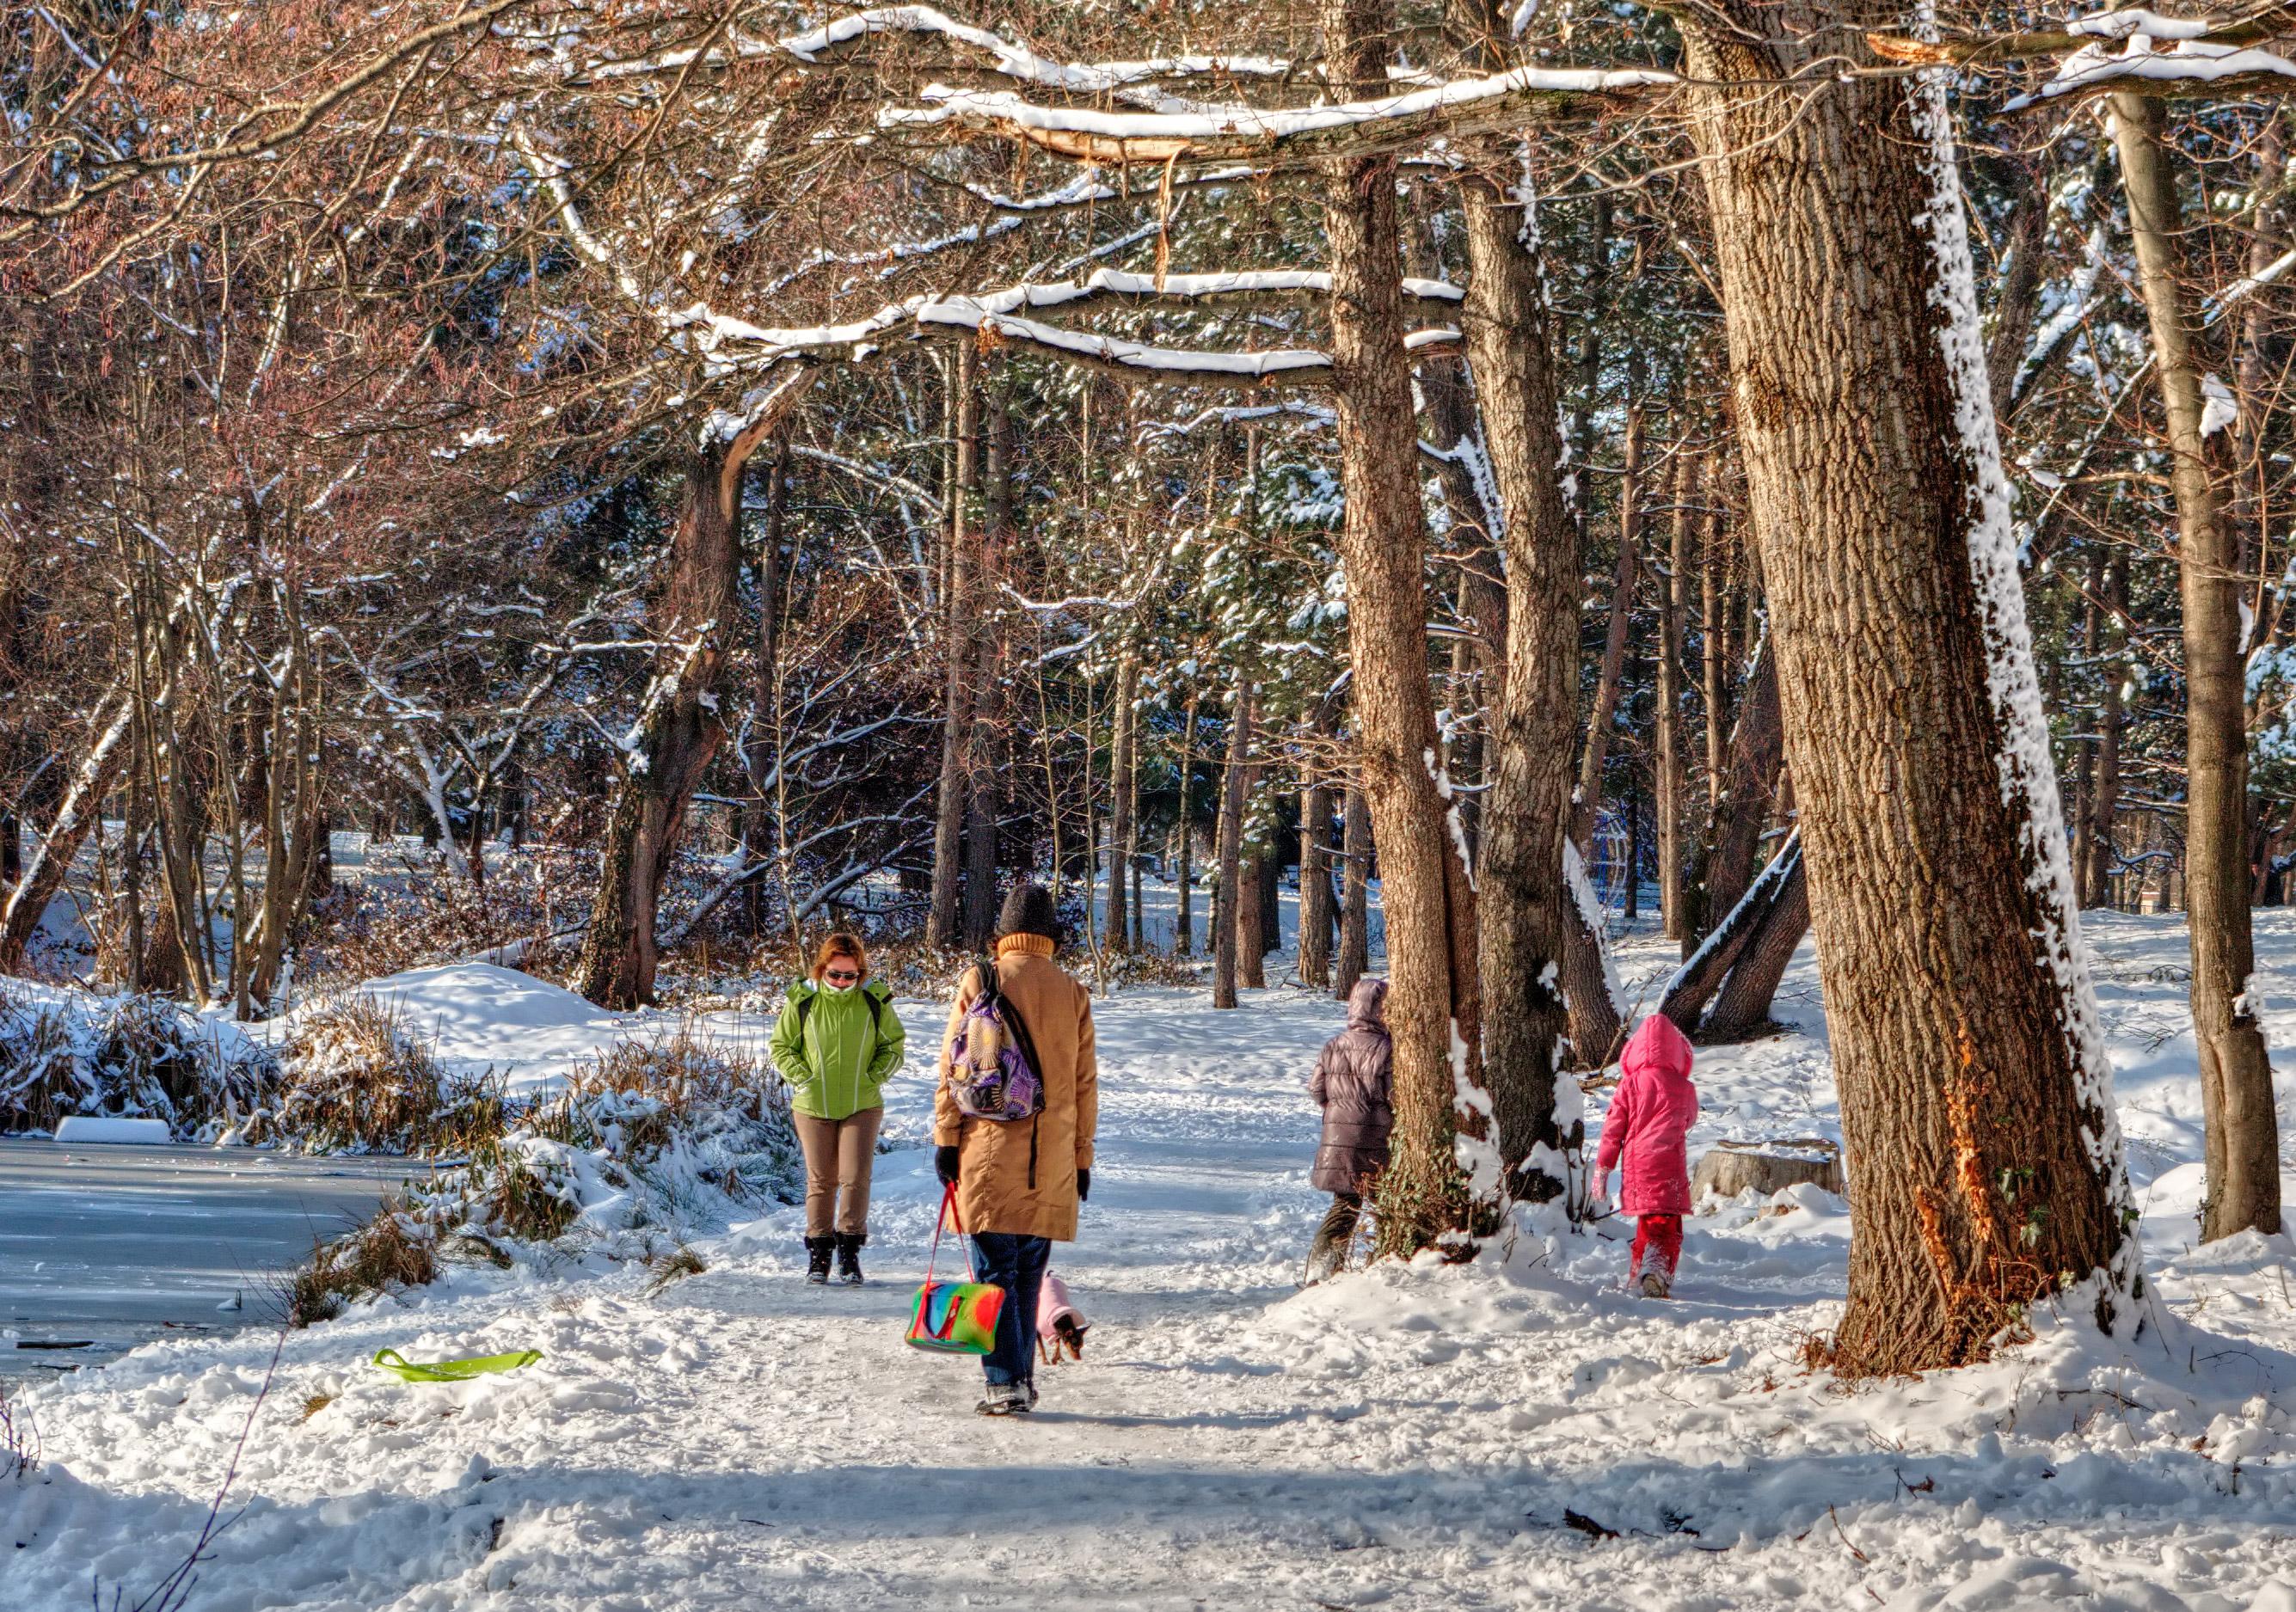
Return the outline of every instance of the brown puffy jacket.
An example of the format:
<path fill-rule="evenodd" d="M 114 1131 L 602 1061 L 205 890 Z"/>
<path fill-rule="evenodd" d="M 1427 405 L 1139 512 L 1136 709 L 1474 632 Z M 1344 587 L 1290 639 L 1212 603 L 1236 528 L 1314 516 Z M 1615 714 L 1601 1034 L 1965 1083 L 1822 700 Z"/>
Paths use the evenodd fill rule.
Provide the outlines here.
<path fill-rule="evenodd" d="M 1323 1110 L 1322 1139 L 1310 1179 L 1316 1189 L 1333 1192 L 1357 1193 L 1387 1166 L 1393 1119 L 1391 1106 L 1391 1042 L 1382 1017 L 1387 981 L 1365 977 L 1356 984 L 1349 996 L 1348 1027 L 1324 1046 L 1310 1084 L 1310 1093 Z"/>
<path fill-rule="evenodd" d="M 960 1147 L 959 1207 L 966 1230 L 1074 1240 L 1078 1221 L 1077 1170 L 1092 1166 L 1098 1108 L 1095 1034 L 1087 991 L 1052 961 L 1053 942 L 1040 937 L 1015 934 L 999 941 L 996 963 L 999 990 L 1024 1023 L 1034 1045 L 1045 1097 L 1041 1112 L 1026 1121 L 996 1121 L 968 1117 L 960 1112 L 947 1087 L 952 1043 L 960 1020 L 979 991 L 978 971 L 969 971 L 962 982 L 941 1044 L 935 1105 L 935 1145 Z"/>

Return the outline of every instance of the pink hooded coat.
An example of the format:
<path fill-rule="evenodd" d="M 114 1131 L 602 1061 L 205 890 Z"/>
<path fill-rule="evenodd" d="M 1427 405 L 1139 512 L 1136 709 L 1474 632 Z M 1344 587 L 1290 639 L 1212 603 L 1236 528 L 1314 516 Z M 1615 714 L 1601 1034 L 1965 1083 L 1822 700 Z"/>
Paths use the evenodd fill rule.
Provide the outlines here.
<path fill-rule="evenodd" d="M 1692 1209 L 1685 1139 L 1699 1113 L 1699 1100 L 1690 1076 L 1694 1053 L 1677 1027 L 1661 1014 L 1652 1014 L 1636 1030 L 1621 1053 L 1621 1077 L 1602 1125 L 1596 1166 L 1599 1180 L 1607 1181 L 1611 1168 L 1623 1158 L 1625 1174 L 1619 1204 L 1622 1212 L 1632 1215 L 1686 1214 Z"/>

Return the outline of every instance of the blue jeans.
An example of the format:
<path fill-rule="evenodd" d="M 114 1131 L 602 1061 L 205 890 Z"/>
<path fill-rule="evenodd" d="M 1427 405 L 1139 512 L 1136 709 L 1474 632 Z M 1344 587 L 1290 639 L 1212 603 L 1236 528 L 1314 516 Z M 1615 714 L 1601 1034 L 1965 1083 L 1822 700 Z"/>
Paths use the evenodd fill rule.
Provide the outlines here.
<path fill-rule="evenodd" d="M 1041 1286 L 1049 1262 L 1051 1240 L 1025 1234 L 980 1232 L 972 1236 L 980 1262 L 978 1280 L 1004 1288 L 1006 1297 L 999 1314 L 994 1350 L 983 1359 L 986 1381 L 993 1387 L 1032 1381 L 1037 1339 L 1037 1318 Z"/>

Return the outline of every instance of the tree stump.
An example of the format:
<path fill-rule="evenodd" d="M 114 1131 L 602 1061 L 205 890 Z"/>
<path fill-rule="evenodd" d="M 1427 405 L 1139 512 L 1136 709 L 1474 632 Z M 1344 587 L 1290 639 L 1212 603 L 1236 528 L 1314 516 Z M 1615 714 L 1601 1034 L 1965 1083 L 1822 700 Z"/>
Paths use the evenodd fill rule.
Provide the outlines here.
<path fill-rule="evenodd" d="M 1766 1197 L 1791 1185 L 1808 1182 L 1839 1196 L 1846 1196 L 1845 1180 L 1839 1151 L 1832 1142 L 1822 1139 L 1722 1143 L 1699 1158 L 1691 1175 L 1693 1202 L 1710 1191 L 1726 1199 L 1750 1189 Z"/>

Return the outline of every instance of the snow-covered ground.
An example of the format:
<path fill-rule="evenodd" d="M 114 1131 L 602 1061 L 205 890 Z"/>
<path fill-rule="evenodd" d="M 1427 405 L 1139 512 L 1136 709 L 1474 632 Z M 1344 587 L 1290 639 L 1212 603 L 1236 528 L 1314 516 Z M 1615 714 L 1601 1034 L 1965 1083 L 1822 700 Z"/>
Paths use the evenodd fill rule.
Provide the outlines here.
<path fill-rule="evenodd" d="M 878 1283 L 856 1293 L 801 1285 L 794 1213 L 778 1209 L 697 1244 L 710 1269 L 648 1295 L 648 1271 L 477 1277 L 291 1336 L 251 1428 L 221 1534 L 186 1600 L 190 1608 L 644 1609 L 977 1605 L 1004 1608 L 2013 1608 L 2061 1601 L 2087 1608 L 2296 1612 L 2296 1239 L 2249 1237 L 2191 1249 L 2199 1119 L 2174 921 L 2105 918 L 2090 925 L 2152 1248 L 2159 1333 L 2127 1353 L 2045 1315 L 2036 1341 L 1981 1369 L 1848 1391 L 1799 1367 L 1799 1345 L 1838 1313 L 1849 1229 L 1842 1204 L 1815 1191 L 1699 1216 L 1674 1301 L 1628 1297 L 1620 1223 L 1548 1242 L 1529 1229 L 1470 1266 L 1375 1269 L 1301 1293 L 1293 1283 L 1321 1200 L 1305 1183 L 1316 1125 L 1299 1087 L 1337 1008 L 1281 987 L 1218 1014 L 1201 992 L 1142 988 L 1103 1002 L 1101 1154 L 1079 1241 L 1055 1257 L 1096 1323 L 1085 1363 L 1045 1370 L 1039 1414 L 1001 1423 L 973 1417 L 977 1367 L 906 1351 L 898 1334 L 932 1215 L 922 1077 L 898 1086 L 868 1262 Z M 0 1486 L 0 1603 L 41 1612 L 87 1605 L 92 1582 L 135 1600 L 191 1546 L 251 1412 L 271 1338 L 157 1344 L 33 1395 L 47 1461 L 29 1484 Z M 1779 1002 L 1798 1034 L 1702 1058 L 1706 1116 L 1694 1140 L 1839 1133 L 1815 975 L 1806 952 Z M 415 1360 L 537 1347 L 538 1365 L 463 1385 L 410 1386 L 365 1363 L 385 1345 Z M 2296 1003 L 2296 913 L 2260 917 L 2265 993 Z M 1644 938 L 1623 948 L 1629 992 L 1663 970 L 1664 946 Z M 930 1046 L 938 1011 L 911 1003 L 912 1045 Z M 2274 1044 L 2296 1047 L 2296 1011 L 2273 1011 Z"/>

